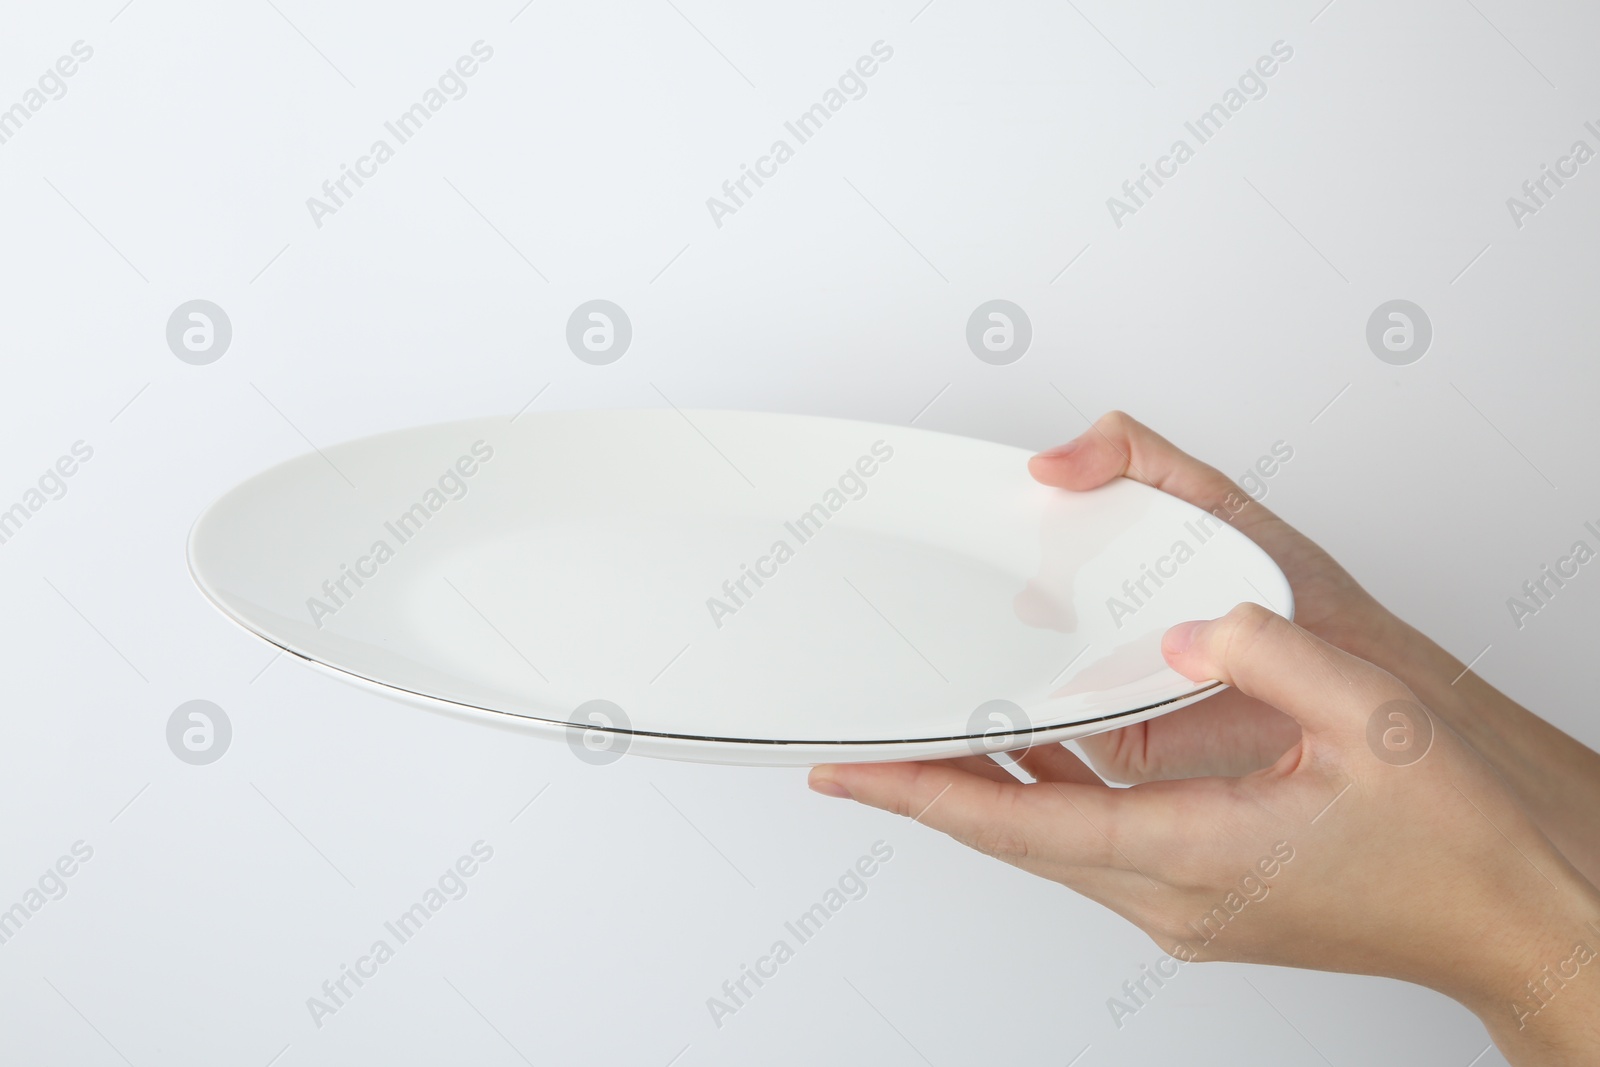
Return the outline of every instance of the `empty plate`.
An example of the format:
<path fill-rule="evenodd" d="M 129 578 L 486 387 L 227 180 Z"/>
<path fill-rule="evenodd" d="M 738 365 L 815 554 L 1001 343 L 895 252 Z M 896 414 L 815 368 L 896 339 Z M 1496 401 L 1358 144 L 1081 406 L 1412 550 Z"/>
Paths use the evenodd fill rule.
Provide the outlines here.
<path fill-rule="evenodd" d="M 256 635 L 322 669 L 410 704 L 564 740 L 581 759 L 602 764 L 628 753 L 721 763 L 781 765 L 944 757 L 1068 739 L 1150 718 L 1214 693 L 1220 683 L 1189 681 L 1166 666 L 1158 649 L 1163 630 L 1182 619 L 1214 617 L 1249 599 L 1288 615 L 1293 603 L 1286 579 L 1265 553 L 1219 518 L 1125 478 L 1084 494 L 1043 487 L 1026 473 L 1027 450 L 919 429 L 829 418 L 732 411 L 608 410 L 483 418 L 374 435 L 296 458 L 254 476 L 208 507 L 192 529 L 187 553 L 195 583 L 222 612 Z"/>

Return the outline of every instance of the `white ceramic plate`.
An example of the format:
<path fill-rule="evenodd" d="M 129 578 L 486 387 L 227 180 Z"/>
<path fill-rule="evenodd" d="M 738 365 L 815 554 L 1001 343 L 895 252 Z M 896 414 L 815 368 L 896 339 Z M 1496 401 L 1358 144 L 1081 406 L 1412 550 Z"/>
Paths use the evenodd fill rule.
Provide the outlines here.
<path fill-rule="evenodd" d="M 1216 616 L 1248 599 L 1289 615 L 1292 593 L 1275 563 L 1232 527 L 1183 502 L 1123 478 L 1086 494 L 1041 487 L 1026 472 L 1026 450 L 924 430 L 818 417 L 727 411 L 624 410 L 495 417 L 417 428 L 347 442 L 279 464 L 226 493 L 196 521 L 187 547 L 193 579 L 218 609 L 261 638 L 339 676 L 415 705 L 564 739 L 580 757 L 599 764 L 632 753 L 713 762 L 774 765 L 944 757 L 1068 739 L 1153 717 L 1207 696 L 1219 683 L 1189 681 L 1166 667 L 1158 648 L 1162 631 L 1179 620 Z"/>

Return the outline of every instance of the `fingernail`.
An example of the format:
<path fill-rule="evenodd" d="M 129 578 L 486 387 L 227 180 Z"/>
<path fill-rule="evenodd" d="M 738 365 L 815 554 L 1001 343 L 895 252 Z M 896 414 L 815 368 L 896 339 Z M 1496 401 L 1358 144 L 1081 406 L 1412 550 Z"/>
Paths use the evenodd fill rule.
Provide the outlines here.
<path fill-rule="evenodd" d="M 1040 458 L 1054 459 L 1066 457 L 1080 448 L 1082 443 L 1082 435 L 1066 443 L 1038 453 Z"/>
<path fill-rule="evenodd" d="M 1178 624 L 1169 629 L 1164 636 L 1163 643 L 1165 651 L 1171 654 L 1180 654 L 1186 651 L 1192 643 L 1194 637 L 1202 623 L 1201 621 L 1188 621 Z"/>
<path fill-rule="evenodd" d="M 851 794 L 839 783 L 831 779 L 819 779 L 810 783 L 810 788 L 814 791 L 827 796 L 843 799 L 852 799 Z"/>

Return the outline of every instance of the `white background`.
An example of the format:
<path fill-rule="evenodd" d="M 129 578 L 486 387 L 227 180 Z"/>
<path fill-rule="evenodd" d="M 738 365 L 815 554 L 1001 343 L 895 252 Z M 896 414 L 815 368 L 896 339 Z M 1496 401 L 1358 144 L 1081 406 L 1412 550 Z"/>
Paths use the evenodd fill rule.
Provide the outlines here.
<path fill-rule="evenodd" d="M 402 708 L 282 659 L 215 613 L 187 579 L 183 537 L 205 503 L 262 467 L 317 445 L 409 425 L 501 411 L 673 404 L 849 415 L 1044 448 L 1119 406 L 1233 474 L 1283 440 L 1295 448 L 1266 501 L 1329 548 L 1386 602 L 1522 701 L 1592 745 L 1600 574 L 1587 570 L 1519 631 L 1505 602 L 1600 518 L 1593 417 L 1600 162 L 1591 163 L 1520 229 L 1505 201 L 1600 119 L 1595 10 L 1575 2 L 1309 0 L 1298 4 L 809 3 L 778 8 L 705 0 L 322 6 L 294 0 L 6 5 L 0 24 L 0 107 L 10 106 L 79 39 L 95 54 L 0 151 L 1 508 L 81 439 L 95 456 L 0 552 L 6 734 L 0 750 L 0 908 L 81 838 L 95 854 L 0 952 L 0 1058 L 14 1064 L 679 1063 L 1360 1064 L 1500 1064 L 1475 1019 L 1435 994 L 1383 980 L 1226 965 L 1189 966 L 1119 1031 L 1105 1003 L 1160 950 L 1101 908 L 889 815 L 810 795 L 801 774 L 626 760 L 595 770 L 556 746 Z M 720 1030 L 704 1004 L 879 838 L 896 852 L 853 903 Z M 479 838 L 495 858 L 337 1014 L 315 1027 L 305 1004 Z M 1295 49 L 1268 86 L 1120 229 L 1105 203 L 1279 39 Z M 894 58 L 739 212 L 716 227 L 704 203 L 880 39 Z M 481 38 L 494 58 L 335 215 L 315 226 L 305 203 Z M 635 325 L 632 349 L 607 368 L 580 363 L 562 340 L 571 309 L 596 296 L 619 302 Z M 1034 346 L 1013 366 L 986 366 L 965 347 L 966 316 L 996 296 L 1027 309 Z M 1425 307 L 1436 337 L 1420 363 L 1389 367 L 1366 348 L 1367 315 L 1393 297 Z M 235 339 L 218 363 L 190 367 L 165 346 L 168 314 L 194 297 L 226 308 Z M 186 766 L 165 745 L 167 716 L 195 697 L 226 708 L 235 737 L 219 763 Z"/>

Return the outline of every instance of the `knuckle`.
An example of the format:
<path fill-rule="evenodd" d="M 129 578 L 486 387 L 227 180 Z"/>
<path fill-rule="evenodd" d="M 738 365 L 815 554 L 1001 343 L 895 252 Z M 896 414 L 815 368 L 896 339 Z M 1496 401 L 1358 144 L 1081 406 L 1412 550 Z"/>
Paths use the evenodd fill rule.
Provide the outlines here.
<path fill-rule="evenodd" d="M 928 812 L 930 807 L 950 788 L 948 773 L 928 764 L 914 764 L 915 770 L 903 789 L 898 789 L 892 800 L 892 809 L 895 814 L 908 818 L 915 818 Z"/>
<path fill-rule="evenodd" d="M 893 814 L 901 817 L 912 818 L 914 803 L 909 793 L 901 793 L 892 797 L 887 808 Z"/>
<path fill-rule="evenodd" d="M 1279 615 L 1262 605 L 1254 602 L 1246 601 L 1238 604 L 1228 612 L 1227 617 L 1241 627 L 1259 630 L 1270 626 L 1281 619 Z"/>
<path fill-rule="evenodd" d="M 1142 429 L 1142 425 L 1125 411 L 1118 409 L 1112 409 L 1101 416 L 1096 423 L 1096 427 L 1111 436 L 1124 438 Z"/>
<path fill-rule="evenodd" d="M 1244 602 L 1235 606 L 1223 617 L 1219 643 L 1222 663 L 1238 664 L 1259 653 L 1264 643 L 1277 635 L 1279 626 L 1288 625 L 1283 618 L 1261 605 L 1251 602 Z"/>
<path fill-rule="evenodd" d="M 1128 784 L 1146 781 L 1154 777 L 1153 768 L 1148 756 L 1148 723 L 1138 723 L 1087 739 L 1092 743 L 1084 745 L 1096 770 L 1104 774 L 1110 773 L 1117 782 Z"/>
<path fill-rule="evenodd" d="M 1235 638 L 1245 641 L 1247 647 L 1273 636 L 1286 621 L 1281 616 L 1264 606 L 1254 602 L 1243 602 L 1230 609 L 1227 617 L 1230 621 Z"/>
<path fill-rule="evenodd" d="M 1138 924 L 1164 951 L 1171 952 L 1173 946 L 1193 936 L 1193 931 L 1186 925 L 1191 917 L 1183 914 L 1181 908 L 1172 902 L 1165 902 L 1146 909 Z"/>

